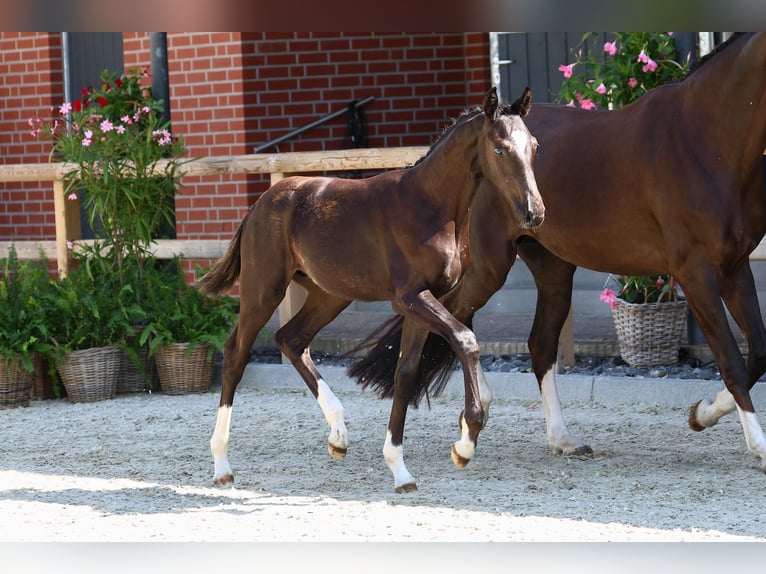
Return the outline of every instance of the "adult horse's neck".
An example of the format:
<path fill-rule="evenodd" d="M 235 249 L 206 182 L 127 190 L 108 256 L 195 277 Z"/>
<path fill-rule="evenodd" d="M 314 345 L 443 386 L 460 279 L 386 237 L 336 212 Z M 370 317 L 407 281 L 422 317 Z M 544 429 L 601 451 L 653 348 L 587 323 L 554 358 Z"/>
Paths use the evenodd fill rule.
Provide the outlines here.
<path fill-rule="evenodd" d="M 760 164 L 766 141 L 766 33 L 744 34 L 730 40 L 731 44 L 713 55 L 680 84 L 685 112 L 693 111 L 697 124 L 703 126 L 702 130 L 708 144 L 708 149 L 713 150 L 723 159 L 727 159 L 744 174 Z"/>
<path fill-rule="evenodd" d="M 482 176 L 479 168 L 477 144 L 484 118 L 481 112 L 462 118 L 443 135 L 441 139 L 418 164 L 412 167 L 408 176 L 413 178 L 431 204 L 440 206 L 446 218 L 456 221 L 458 230 L 467 215 Z"/>

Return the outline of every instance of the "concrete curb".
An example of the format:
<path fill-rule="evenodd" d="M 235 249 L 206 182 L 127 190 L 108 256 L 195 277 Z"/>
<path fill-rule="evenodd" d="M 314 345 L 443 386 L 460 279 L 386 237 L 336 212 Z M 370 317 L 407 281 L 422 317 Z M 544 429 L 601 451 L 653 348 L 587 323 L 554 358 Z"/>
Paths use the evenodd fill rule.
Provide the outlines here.
<path fill-rule="evenodd" d="M 685 408 L 705 397 L 712 400 L 723 387 L 722 381 L 612 377 L 571 375 L 558 375 L 557 380 L 561 402 L 590 402 L 607 406 L 621 404 L 644 403 L 672 407 Z M 285 389 L 294 390 L 303 388 L 303 382 L 291 365 L 250 363 L 246 368 L 240 386 L 263 389 Z M 486 377 L 495 398 L 536 401 L 541 398 L 536 380 L 531 373 L 507 373 L 487 372 Z M 345 367 L 322 366 L 321 371 L 327 383 L 335 392 L 362 391 L 345 373 Z M 760 411 L 766 410 L 766 383 L 759 382 L 750 392 L 756 409 Z M 445 394 L 463 398 L 462 376 L 457 371 L 445 389 Z"/>

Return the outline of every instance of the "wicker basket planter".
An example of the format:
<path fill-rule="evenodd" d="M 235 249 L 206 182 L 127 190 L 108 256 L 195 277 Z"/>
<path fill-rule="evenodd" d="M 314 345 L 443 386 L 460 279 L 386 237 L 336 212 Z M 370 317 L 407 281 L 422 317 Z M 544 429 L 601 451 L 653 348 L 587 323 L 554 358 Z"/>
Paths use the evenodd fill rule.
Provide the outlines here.
<path fill-rule="evenodd" d="M 57 369 L 69 399 L 75 403 L 100 401 L 115 397 L 121 362 L 121 350 L 115 346 L 107 346 L 74 351 L 67 353 L 57 364 Z"/>
<path fill-rule="evenodd" d="M 141 392 L 151 389 L 156 389 L 159 381 L 154 357 L 150 357 L 148 349 L 144 347 L 137 350 L 143 371 L 137 366 L 124 350 L 120 350 L 120 357 L 121 363 L 119 376 L 116 389 L 117 394 Z"/>
<path fill-rule="evenodd" d="M 682 336 L 686 327 L 687 305 L 685 300 L 671 302 L 632 304 L 618 298 L 612 310 L 622 359 L 628 364 L 634 367 L 643 367 L 677 363 Z"/>
<path fill-rule="evenodd" d="M 34 372 L 29 372 L 23 368 L 20 358 L 0 358 L 0 409 L 8 409 L 22 407 L 28 407 L 29 405 L 34 377 Z"/>
<path fill-rule="evenodd" d="M 158 348 L 155 354 L 155 359 L 161 388 L 165 393 L 173 395 L 207 392 L 213 381 L 215 363 L 213 359 L 208 359 L 209 344 L 203 343 L 196 344 L 190 354 L 188 351 L 189 343 L 172 343 Z"/>

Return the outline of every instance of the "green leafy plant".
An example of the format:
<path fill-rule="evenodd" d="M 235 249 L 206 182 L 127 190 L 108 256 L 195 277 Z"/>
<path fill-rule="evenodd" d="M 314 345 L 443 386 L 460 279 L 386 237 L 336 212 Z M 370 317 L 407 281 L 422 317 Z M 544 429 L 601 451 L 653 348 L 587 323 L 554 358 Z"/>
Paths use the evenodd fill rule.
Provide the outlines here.
<path fill-rule="evenodd" d="M 45 353 L 51 348 L 48 339 L 49 319 L 46 306 L 46 298 L 52 289 L 52 281 L 48 271 L 48 261 L 41 252 L 37 261 L 19 261 L 15 247 L 11 244 L 8 257 L 2 261 L 2 276 L 0 280 L 0 357 L 7 360 L 18 357 L 24 369 L 30 372 L 34 370 L 33 360 L 36 353 Z"/>
<path fill-rule="evenodd" d="M 188 353 L 191 353 L 195 345 L 202 343 L 210 344 L 208 359 L 211 359 L 216 350 L 221 350 L 237 318 L 238 300 L 229 296 L 208 297 L 187 283 L 176 261 L 165 274 L 156 276 L 157 282 L 151 287 L 154 291 L 155 303 L 163 309 L 163 313 L 158 313 L 148 321 L 141 334 L 141 344 L 148 344 L 152 355 L 160 346 L 172 343 L 189 343 Z"/>
<path fill-rule="evenodd" d="M 609 32 L 611 40 L 604 43 L 600 51 L 593 39 L 600 33 L 588 32 L 582 38 L 581 44 L 574 52 L 574 62 L 558 67 L 564 76 L 559 94 L 560 100 L 571 106 L 578 106 L 584 109 L 598 109 L 615 110 L 628 105 L 658 85 L 682 79 L 689 72 L 689 57 L 678 59 L 673 32 Z M 651 303 L 678 299 L 678 283 L 669 275 L 654 276 L 620 276 L 616 278 L 617 291 L 607 288 L 601 293 L 601 299 L 614 307 L 616 297 L 631 303 Z"/>
<path fill-rule="evenodd" d="M 144 317 L 144 311 L 136 302 L 134 287 L 131 283 L 121 283 L 120 278 L 112 272 L 109 260 L 95 254 L 101 246 L 96 242 L 92 247 L 73 254 L 75 264 L 66 277 L 55 280 L 46 305 L 49 315 L 48 335 L 53 345 L 49 353 L 53 359 L 52 364 L 67 352 L 95 347 L 112 346 L 126 347 L 129 339 L 134 332 L 133 325 Z"/>

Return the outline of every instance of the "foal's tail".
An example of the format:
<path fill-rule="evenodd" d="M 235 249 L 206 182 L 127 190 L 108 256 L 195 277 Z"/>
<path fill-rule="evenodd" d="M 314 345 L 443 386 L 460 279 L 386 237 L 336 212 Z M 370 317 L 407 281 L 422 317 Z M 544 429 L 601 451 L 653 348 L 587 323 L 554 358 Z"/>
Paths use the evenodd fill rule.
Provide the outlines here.
<path fill-rule="evenodd" d="M 380 326 L 348 355 L 354 355 L 363 350 L 365 355 L 353 360 L 352 364 L 347 368 L 347 375 L 364 388 L 372 388 L 380 398 L 392 398 L 394 394 L 394 377 L 400 352 L 403 317 L 397 314 Z M 423 397 L 429 398 L 438 396 L 444 389 L 456 367 L 456 356 L 447 342 L 440 336 L 430 333 L 423 348 L 420 363 L 420 372 L 410 394 L 409 403 L 416 408 Z"/>
<path fill-rule="evenodd" d="M 240 248 L 242 235 L 245 223 L 252 212 L 251 210 L 242 221 L 237 229 L 225 255 L 215 265 L 212 270 L 200 279 L 197 283 L 198 288 L 206 295 L 217 295 L 230 289 L 239 276 L 241 267 Z"/>

